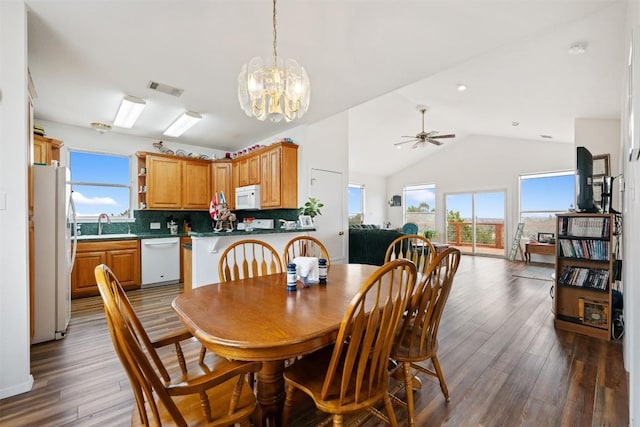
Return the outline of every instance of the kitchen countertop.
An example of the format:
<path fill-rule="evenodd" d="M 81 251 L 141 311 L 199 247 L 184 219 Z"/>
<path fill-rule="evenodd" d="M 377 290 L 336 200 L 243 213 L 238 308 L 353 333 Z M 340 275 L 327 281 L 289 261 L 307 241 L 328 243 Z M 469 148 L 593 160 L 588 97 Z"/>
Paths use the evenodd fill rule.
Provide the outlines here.
<path fill-rule="evenodd" d="M 178 233 L 176 236 L 169 233 L 135 233 L 113 234 L 91 235 L 83 235 L 77 236 L 77 241 L 99 241 L 122 240 L 144 239 L 153 238 L 184 237 L 193 237 L 198 238 L 232 236 L 244 235 L 251 236 L 265 234 L 270 234 L 291 233 L 307 231 L 315 231 L 315 228 L 300 228 L 288 230 L 287 229 L 255 229 L 251 231 L 237 230 L 230 232 L 223 231 L 219 232 L 215 232 L 211 231 L 203 232 L 192 231 L 188 233 Z"/>

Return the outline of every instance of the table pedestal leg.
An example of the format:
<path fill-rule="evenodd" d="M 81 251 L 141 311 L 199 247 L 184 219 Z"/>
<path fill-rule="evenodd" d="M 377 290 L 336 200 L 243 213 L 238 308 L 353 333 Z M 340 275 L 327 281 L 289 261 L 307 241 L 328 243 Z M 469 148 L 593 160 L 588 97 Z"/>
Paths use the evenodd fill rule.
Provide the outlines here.
<path fill-rule="evenodd" d="M 284 361 L 271 361 L 267 362 L 263 362 L 262 368 L 257 374 L 257 397 L 258 405 L 256 413 L 256 425 L 263 427 L 271 426 L 269 427 L 279 426 L 281 422 L 281 416 L 285 395 L 284 378 L 283 380 Z"/>

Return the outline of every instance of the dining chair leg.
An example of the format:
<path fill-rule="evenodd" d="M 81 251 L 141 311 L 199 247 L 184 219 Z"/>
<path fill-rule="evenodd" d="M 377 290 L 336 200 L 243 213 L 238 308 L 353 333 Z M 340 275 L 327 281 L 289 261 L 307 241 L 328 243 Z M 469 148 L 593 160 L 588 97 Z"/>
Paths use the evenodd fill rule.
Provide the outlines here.
<path fill-rule="evenodd" d="M 439 379 L 440 387 L 445 398 L 446 402 L 450 402 L 450 399 L 448 389 L 445 382 L 443 374 L 437 355 L 434 354 L 432 358 L 432 362 L 436 372 L 438 379 Z"/>
<path fill-rule="evenodd" d="M 293 395 L 295 391 L 295 387 L 289 384 L 286 391 L 286 396 L 283 408 L 281 423 L 282 423 L 282 427 L 287 427 L 288 423 L 289 416 L 293 405 Z"/>
<path fill-rule="evenodd" d="M 411 362 L 403 362 L 403 367 L 405 390 L 405 397 L 407 405 L 409 426 L 411 427 L 415 427 L 414 404 L 412 380 L 413 380 L 413 376 L 411 372 Z"/>
<path fill-rule="evenodd" d="M 385 394 L 384 399 L 383 397 L 385 407 L 389 421 L 391 427 L 398 427 L 398 425 L 397 421 L 391 400 L 388 394 Z"/>
<path fill-rule="evenodd" d="M 333 417 L 333 427 L 343 427 L 343 415 L 341 414 L 334 414 Z"/>

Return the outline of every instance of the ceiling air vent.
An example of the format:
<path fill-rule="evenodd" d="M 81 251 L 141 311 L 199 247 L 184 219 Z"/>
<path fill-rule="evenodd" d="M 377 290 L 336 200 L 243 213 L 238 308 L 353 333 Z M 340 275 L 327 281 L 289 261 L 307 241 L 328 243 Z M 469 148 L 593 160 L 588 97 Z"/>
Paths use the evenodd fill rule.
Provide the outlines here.
<path fill-rule="evenodd" d="M 149 81 L 147 87 L 147 88 L 161 92 L 170 95 L 178 97 L 181 96 L 184 90 L 167 85 L 159 82 Z"/>

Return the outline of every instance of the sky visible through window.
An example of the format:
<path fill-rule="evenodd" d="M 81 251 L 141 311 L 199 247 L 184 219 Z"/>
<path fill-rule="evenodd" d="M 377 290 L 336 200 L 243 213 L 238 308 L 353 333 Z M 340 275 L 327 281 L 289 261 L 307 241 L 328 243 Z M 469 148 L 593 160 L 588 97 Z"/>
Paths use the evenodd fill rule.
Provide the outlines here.
<path fill-rule="evenodd" d="M 126 215 L 130 208 L 130 187 L 131 183 L 130 172 L 130 157 L 75 151 L 70 151 L 71 178 L 73 190 L 73 197 L 79 216 L 96 216 L 102 213 L 115 216 Z"/>
<path fill-rule="evenodd" d="M 349 216 L 355 215 L 363 212 L 362 199 L 363 187 L 358 185 L 350 185 L 348 188 L 348 208 Z"/>

